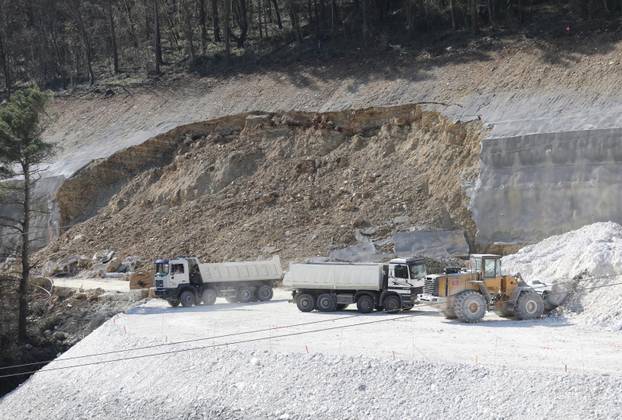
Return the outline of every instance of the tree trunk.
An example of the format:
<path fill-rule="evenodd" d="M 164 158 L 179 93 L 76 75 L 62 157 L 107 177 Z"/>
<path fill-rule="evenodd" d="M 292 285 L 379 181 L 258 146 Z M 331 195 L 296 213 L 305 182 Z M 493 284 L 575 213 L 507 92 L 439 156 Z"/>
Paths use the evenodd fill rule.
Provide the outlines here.
<path fill-rule="evenodd" d="M 161 36 L 160 26 L 159 9 L 158 0 L 152 0 L 153 4 L 154 22 L 154 44 L 155 66 L 155 73 L 160 75 L 160 67 L 163 61 L 162 59 Z"/>
<path fill-rule="evenodd" d="M 206 12 L 205 0 L 199 0 L 199 17 L 201 33 L 201 51 L 202 55 L 206 55 L 207 51 L 207 47 L 208 37 L 207 33 Z"/>
<path fill-rule="evenodd" d="M 279 29 L 283 29 L 283 27 L 280 13 L 278 5 L 277 0 L 272 0 L 274 7 L 277 21 L 277 25 Z"/>
<path fill-rule="evenodd" d="M 302 42 L 303 40 L 302 33 L 300 28 L 299 19 L 297 8 L 295 4 L 295 0 L 287 0 L 288 7 L 292 28 L 296 35 L 298 42 Z"/>
<path fill-rule="evenodd" d="M 113 70 L 114 74 L 119 73 L 119 62 L 117 44 L 115 28 L 113 12 L 112 4 L 112 0 L 107 0 L 107 11 L 109 22 L 110 35 L 111 41 L 111 45 L 113 64 Z"/>
<path fill-rule="evenodd" d="M 195 63 L 196 59 L 193 38 L 192 17 L 190 7 L 190 0 L 182 0 L 182 9 L 184 33 L 186 54 L 188 55 L 191 67 Z"/>
<path fill-rule="evenodd" d="M 212 23 L 214 36 L 214 40 L 217 42 L 222 42 L 220 30 L 220 26 L 218 10 L 218 0 L 211 0 L 212 10 Z"/>
<path fill-rule="evenodd" d="M 452 29 L 454 30 L 456 29 L 455 14 L 454 5 L 453 0 L 449 0 L 449 4 L 450 14 Z"/>
<path fill-rule="evenodd" d="M 367 45 L 368 31 L 368 26 L 367 5 L 367 0 L 361 0 L 362 10 L 362 29 L 363 45 L 365 46 Z"/>
<path fill-rule="evenodd" d="M 79 3 L 76 3 L 76 10 L 75 10 L 82 42 L 85 52 L 85 56 L 87 64 L 87 68 L 89 79 L 90 86 L 95 83 L 95 77 L 94 72 L 92 66 L 92 52 L 90 40 L 84 22 L 82 15 L 81 10 Z"/>
<path fill-rule="evenodd" d="M 21 257 L 22 271 L 18 291 L 19 297 L 18 320 L 18 340 L 22 343 L 26 342 L 27 336 L 27 294 L 30 266 L 29 258 L 30 254 L 29 227 L 30 229 L 30 201 L 31 197 L 30 186 L 30 168 L 28 163 L 21 163 L 24 179 L 23 196 L 23 208 L 22 235 Z"/>
<path fill-rule="evenodd" d="M 128 23 L 128 27 L 134 48 L 138 48 L 138 40 L 136 32 L 134 20 L 133 20 L 131 7 L 128 2 L 128 0 L 124 0 L 123 4 L 126 12 Z"/>
<path fill-rule="evenodd" d="M 11 75 L 8 50 L 5 40 L 3 28 L 0 28 L 0 63 L 2 67 L 4 78 L 5 89 L 9 98 L 12 93 L 12 86 Z"/>
<path fill-rule="evenodd" d="M 479 0 L 470 0 L 470 8 L 471 28 L 472 32 L 477 33 L 478 31 L 478 6 L 477 1 Z"/>
<path fill-rule="evenodd" d="M 231 33 L 230 28 L 231 4 L 232 0 L 224 0 L 224 26 L 225 48 L 226 63 L 229 64 L 231 51 L 230 47 L 230 43 Z"/>
<path fill-rule="evenodd" d="M 243 48 L 248 34 L 248 16 L 247 9 L 246 0 L 236 0 L 236 6 L 235 13 L 238 26 L 240 30 L 240 35 L 236 36 L 231 32 L 230 34 L 235 40 L 238 48 Z"/>

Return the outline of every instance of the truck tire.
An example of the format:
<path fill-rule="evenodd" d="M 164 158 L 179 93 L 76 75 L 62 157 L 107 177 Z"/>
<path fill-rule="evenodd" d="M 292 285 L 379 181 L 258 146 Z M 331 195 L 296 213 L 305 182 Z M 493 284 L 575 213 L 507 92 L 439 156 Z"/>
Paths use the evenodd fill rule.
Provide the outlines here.
<path fill-rule="evenodd" d="M 180 301 L 178 300 L 167 300 L 167 301 L 171 307 L 177 307 L 180 303 Z"/>
<path fill-rule="evenodd" d="M 315 301 L 313 296 L 307 293 L 303 293 L 296 296 L 296 304 L 298 308 L 301 312 L 312 312 L 315 307 Z"/>
<path fill-rule="evenodd" d="M 239 302 L 243 303 L 247 303 L 253 300 L 254 296 L 253 289 L 249 287 L 244 287 L 238 290 L 238 296 Z"/>
<path fill-rule="evenodd" d="M 538 293 L 532 291 L 522 292 L 519 298 L 515 310 L 515 315 L 517 319 L 522 320 L 536 319 L 541 317 L 544 312 L 544 302 L 542 298 Z"/>
<path fill-rule="evenodd" d="M 202 295 L 202 299 L 203 305 L 212 305 L 216 302 L 217 294 L 216 290 L 212 288 L 207 288 L 203 290 Z"/>
<path fill-rule="evenodd" d="M 395 295 L 389 295 L 384 298 L 383 303 L 384 310 L 387 312 L 392 313 L 398 312 L 401 308 L 401 301 L 399 297 Z"/>
<path fill-rule="evenodd" d="M 184 290 L 180 295 L 180 301 L 183 307 L 189 307 L 193 306 L 196 302 L 196 298 L 194 292 L 190 290 Z"/>
<path fill-rule="evenodd" d="M 479 322 L 485 315 L 487 308 L 486 300 L 482 294 L 474 290 L 466 290 L 459 293 L 455 298 L 453 308 L 458 320 L 468 323 L 472 323 Z"/>
<path fill-rule="evenodd" d="M 375 303 L 373 298 L 369 295 L 363 294 L 358 297 L 357 302 L 357 310 L 361 313 L 368 313 L 372 312 L 375 306 Z"/>
<path fill-rule="evenodd" d="M 330 294 L 326 293 L 327 294 L 320 294 L 317 299 L 316 304 L 318 310 L 322 312 L 332 312 L 336 310 L 336 300 L 334 296 Z"/>
<path fill-rule="evenodd" d="M 256 296 L 259 301 L 268 301 L 272 299 L 273 295 L 273 290 L 271 286 L 265 284 L 260 286 L 259 287 L 256 292 Z"/>
<path fill-rule="evenodd" d="M 456 319 L 456 315 L 454 311 L 453 304 L 454 306 L 454 301 L 453 297 L 449 297 L 445 303 L 443 308 L 441 310 L 446 319 Z"/>

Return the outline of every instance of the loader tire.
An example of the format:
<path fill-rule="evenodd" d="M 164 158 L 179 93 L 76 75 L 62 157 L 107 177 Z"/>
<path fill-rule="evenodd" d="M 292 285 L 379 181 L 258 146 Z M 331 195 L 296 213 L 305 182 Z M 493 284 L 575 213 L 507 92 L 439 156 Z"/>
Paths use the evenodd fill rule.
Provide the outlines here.
<path fill-rule="evenodd" d="M 201 296 L 203 304 L 204 305 L 212 305 L 216 302 L 217 294 L 216 290 L 212 288 L 208 288 L 204 289 Z"/>
<path fill-rule="evenodd" d="M 336 300 L 333 295 L 327 293 L 325 294 L 320 294 L 317 299 L 316 304 L 318 310 L 322 312 L 334 312 L 336 309 Z"/>
<path fill-rule="evenodd" d="M 254 293 L 252 288 L 248 287 L 244 287 L 238 290 L 238 296 L 239 302 L 243 303 L 247 303 L 254 299 Z"/>
<path fill-rule="evenodd" d="M 389 313 L 393 313 L 398 312 L 401 308 L 401 302 L 399 297 L 394 295 L 389 295 L 384 298 L 383 302 L 384 310 Z"/>
<path fill-rule="evenodd" d="M 273 295 L 273 290 L 271 286 L 267 285 L 260 285 L 256 292 L 256 296 L 259 301 L 268 301 L 272 299 Z"/>
<path fill-rule="evenodd" d="M 180 301 L 183 307 L 189 307 L 193 306 L 196 302 L 196 298 L 194 293 L 190 290 L 184 290 L 180 295 Z"/>
<path fill-rule="evenodd" d="M 521 294 L 517 302 L 515 313 L 517 319 L 522 320 L 536 319 L 541 317 L 544 312 L 544 302 L 541 296 L 537 292 L 529 291 Z"/>
<path fill-rule="evenodd" d="M 298 308 L 301 312 L 312 312 L 315 307 L 315 300 L 312 295 L 305 293 L 297 295 L 295 300 Z"/>
<path fill-rule="evenodd" d="M 468 323 L 475 323 L 480 321 L 485 315 L 487 307 L 486 300 L 482 294 L 474 290 L 467 290 L 459 293 L 455 298 L 453 309 L 458 320 Z"/>
<path fill-rule="evenodd" d="M 369 313 L 373 311 L 375 306 L 375 304 L 374 300 L 371 296 L 364 294 L 365 295 L 360 295 L 357 300 L 357 308 L 360 313 Z"/>

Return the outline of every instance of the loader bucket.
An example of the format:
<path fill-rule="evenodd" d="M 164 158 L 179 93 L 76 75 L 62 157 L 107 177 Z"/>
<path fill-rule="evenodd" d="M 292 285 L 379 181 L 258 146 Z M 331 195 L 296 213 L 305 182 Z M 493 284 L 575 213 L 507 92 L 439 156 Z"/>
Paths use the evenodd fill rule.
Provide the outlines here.
<path fill-rule="evenodd" d="M 544 301 L 545 305 L 545 311 L 549 312 L 553 310 L 562 304 L 563 304 L 568 295 L 570 291 L 567 284 L 554 284 L 550 290 L 546 290 L 542 292 L 542 297 Z"/>

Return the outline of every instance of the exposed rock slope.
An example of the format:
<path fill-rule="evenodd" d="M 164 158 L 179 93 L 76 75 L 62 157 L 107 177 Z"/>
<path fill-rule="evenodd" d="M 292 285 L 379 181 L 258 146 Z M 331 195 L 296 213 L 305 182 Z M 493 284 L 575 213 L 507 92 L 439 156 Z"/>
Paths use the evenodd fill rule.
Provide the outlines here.
<path fill-rule="evenodd" d="M 103 248 L 115 249 L 121 254 L 133 254 L 149 257 L 191 254 L 210 261 L 234 258 L 251 258 L 277 252 L 286 260 L 311 255 L 325 255 L 330 248 L 354 243 L 359 230 L 376 239 L 382 239 L 399 229 L 418 227 L 464 230 L 471 239 L 475 229 L 468 210 L 465 189 L 477 178 L 479 145 L 483 134 L 480 122 L 454 123 L 435 112 L 422 111 L 418 105 L 326 113 L 303 113 L 243 114 L 180 127 L 137 146 L 118 152 L 107 160 L 95 162 L 77 173 L 61 187 L 58 196 L 61 218 L 68 226 L 96 213 L 95 217 L 72 227 L 38 257 L 54 258 L 71 254 L 89 254 Z"/>

